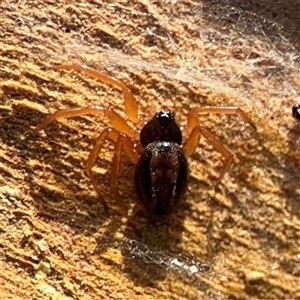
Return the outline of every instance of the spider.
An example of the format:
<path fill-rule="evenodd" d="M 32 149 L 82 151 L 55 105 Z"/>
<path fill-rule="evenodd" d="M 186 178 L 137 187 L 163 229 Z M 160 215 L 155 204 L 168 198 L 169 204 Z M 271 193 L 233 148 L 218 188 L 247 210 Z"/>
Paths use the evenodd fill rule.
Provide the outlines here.
<path fill-rule="evenodd" d="M 233 154 L 216 139 L 213 134 L 199 123 L 198 115 L 212 113 L 217 114 L 222 113 L 232 115 L 239 115 L 254 128 L 251 121 L 244 111 L 237 106 L 196 108 L 189 111 L 187 118 L 187 123 L 183 131 L 188 137 L 183 144 L 183 133 L 176 121 L 173 113 L 167 109 L 163 109 L 154 115 L 150 121 L 146 122 L 140 131 L 131 127 L 127 121 L 131 122 L 136 127 L 141 121 L 138 116 L 137 103 L 132 93 L 124 83 L 104 73 L 76 64 L 63 64 L 53 68 L 60 70 L 71 70 L 80 71 L 91 77 L 95 78 L 120 90 L 123 94 L 126 117 L 122 117 L 112 109 L 101 106 L 59 110 L 49 116 L 37 127 L 36 131 L 42 130 L 50 123 L 58 119 L 76 117 L 87 115 L 105 115 L 109 120 L 111 127 L 103 130 L 98 137 L 86 163 L 85 170 L 104 208 L 108 210 L 107 204 L 101 196 L 101 192 L 93 175 L 92 168 L 105 141 L 109 139 L 115 144 L 110 185 L 114 197 L 123 213 L 127 214 L 127 208 L 120 196 L 118 190 L 118 182 L 122 150 L 124 150 L 129 159 L 136 165 L 134 178 L 136 193 L 141 203 L 152 220 L 164 218 L 168 216 L 183 196 L 187 187 L 188 171 L 187 157 L 191 156 L 198 146 L 201 134 L 225 159 L 224 166 L 216 182 L 217 186 L 233 162 Z M 139 133 L 139 140 L 136 139 Z"/>
<path fill-rule="evenodd" d="M 294 118 L 298 121 L 300 120 L 300 104 L 297 104 L 293 106 L 292 110 L 292 114 Z"/>

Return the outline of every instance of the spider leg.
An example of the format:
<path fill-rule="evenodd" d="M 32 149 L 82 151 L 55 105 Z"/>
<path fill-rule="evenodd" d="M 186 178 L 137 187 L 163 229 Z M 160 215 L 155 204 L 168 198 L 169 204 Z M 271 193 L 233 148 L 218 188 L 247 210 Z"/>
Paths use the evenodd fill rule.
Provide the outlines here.
<path fill-rule="evenodd" d="M 188 121 L 185 130 L 187 134 L 191 134 L 192 131 L 195 126 L 199 125 L 198 119 L 198 115 L 209 114 L 209 113 L 218 114 L 239 115 L 242 117 L 245 122 L 249 123 L 251 127 L 255 130 L 256 128 L 254 124 L 253 124 L 251 120 L 243 110 L 237 106 L 228 106 L 226 107 L 207 107 L 191 109 L 189 112 L 188 117 Z"/>
<path fill-rule="evenodd" d="M 92 168 L 96 161 L 100 151 L 105 141 L 109 138 L 115 142 L 115 149 L 113 161 L 112 176 L 110 181 L 110 185 L 114 196 L 122 212 L 125 216 L 127 213 L 127 209 L 124 203 L 121 199 L 118 192 L 118 179 L 120 167 L 120 163 L 122 147 L 122 141 L 120 138 L 120 134 L 115 130 L 106 129 L 100 134 L 96 140 L 96 143 L 87 161 L 86 165 L 85 170 L 92 183 L 94 188 L 97 193 L 100 200 L 104 206 L 105 210 L 108 210 L 108 207 L 101 195 L 101 192 L 96 182 Z"/>
<path fill-rule="evenodd" d="M 109 119 L 111 126 L 118 131 L 131 137 L 134 135 L 134 132 L 124 119 L 115 112 L 109 109 L 102 107 L 99 106 L 95 107 L 88 107 L 77 109 L 65 109 L 59 110 L 49 116 L 36 128 L 35 133 L 43 129 L 50 123 L 58 119 L 63 118 L 67 118 L 78 117 L 88 115 L 98 115 L 105 114 Z"/>
<path fill-rule="evenodd" d="M 233 154 L 216 139 L 213 134 L 206 129 L 200 126 L 200 125 L 196 125 L 198 126 L 194 127 L 191 134 L 183 147 L 183 151 L 184 153 L 187 157 L 193 154 L 195 151 L 198 145 L 201 134 L 202 135 L 207 139 L 209 143 L 215 147 L 225 159 L 225 161 L 222 172 L 219 176 L 215 185 L 216 186 L 219 184 L 222 179 L 224 175 L 228 170 L 233 161 Z"/>
<path fill-rule="evenodd" d="M 123 147 L 127 155 L 135 165 L 138 162 L 139 156 L 135 149 L 131 139 L 124 135 L 121 134 L 120 133 L 115 141 L 115 148 L 113 161 L 112 168 L 112 174 L 110 182 L 110 184 L 114 197 L 117 201 L 119 206 L 124 214 L 125 215 L 127 215 L 128 211 L 126 206 L 125 206 L 124 202 L 121 198 L 118 191 L 118 184 L 121 162 L 122 148 L 123 150 Z"/>
<path fill-rule="evenodd" d="M 58 69 L 73 70 L 80 71 L 86 74 L 99 80 L 104 83 L 108 84 L 119 90 L 123 93 L 125 109 L 126 114 L 128 117 L 128 119 L 135 123 L 137 122 L 138 118 L 138 110 L 136 101 L 132 93 L 126 85 L 122 82 L 113 77 L 106 74 L 89 68 L 84 66 L 81 66 L 77 64 L 62 64 L 58 66 L 53 67 L 55 68 L 53 69 Z"/>
<path fill-rule="evenodd" d="M 138 149 L 133 143 L 131 139 L 126 136 L 123 137 L 124 141 L 124 144 L 123 144 L 125 152 L 133 164 L 137 164 L 138 160 L 139 160 L 139 156 Z"/>
<path fill-rule="evenodd" d="M 124 141 L 122 136 L 119 133 L 117 140 L 115 144 L 114 157 L 113 156 L 112 171 L 112 175 L 110 181 L 110 186 L 113 193 L 114 197 L 118 204 L 125 216 L 126 214 L 127 216 L 127 208 L 120 196 L 118 190 L 118 184 L 120 168 L 122 150 Z"/>
<path fill-rule="evenodd" d="M 96 140 L 95 146 L 94 147 L 90 154 L 88 159 L 86 163 L 85 170 L 88 176 L 92 183 L 94 188 L 98 195 L 99 199 L 103 205 L 106 211 L 108 211 L 108 207 L 106 203 L 102 197 L 101 196 L 101 192 L 95 180 L 94 175 L 92 171 L 92 168 L 95 163 L 99 153 L 103 145 L 103 144 L 107 139 L 109 135 L 109 129 L 106 129 L 100 134 Z"/>
<path fill-rule="evenodd" d="M 118 183 L 120 168 L 122 151 L 123 147 L 126 153 L 133 163 L 137 163 L 139 156 L 135 149 L 131 139 L 126 136 L 121 134 L 113 129 L 106 129 L 100 134 L 96 140 L 96 143 L 87 161 L 86 165 L 85 170 L 92 183 L 97 194 L 105 209 L 108 210 L 107 204 L 106 203 L 101 196 L 101 192 L 97 184 L 93 174 L 92 169 L 97 159 L 104 142 L 108 139 L 110 139 L 115 143 L 115 147 L 113 160 L 112 167 L 112 174 L 110 182 L 110 186 L 114 196 L 123 215 L 127 215 L 127 208 L 124 203 L 119 194 L 118 189 Z"/>

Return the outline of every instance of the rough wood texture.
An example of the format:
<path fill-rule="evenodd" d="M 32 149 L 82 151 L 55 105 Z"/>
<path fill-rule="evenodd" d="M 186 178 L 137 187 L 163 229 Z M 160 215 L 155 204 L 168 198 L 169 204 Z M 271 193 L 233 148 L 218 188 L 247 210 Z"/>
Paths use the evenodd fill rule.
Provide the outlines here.
<path fill-rule="evenodd" d="M 299 186 L 300 156 L 300 129 L 291 118 L 291 107 L 298 99 L 299 81 L 299 3 L 295 1 L 149 1 L 140 0 L 124 1 L 71 1 L 0 1 L 0 248 L 1 273 L 0 299 L 299 299 L 300 253 L 300 190 Z M 106 105 L 122 111 L 122 98 L 120 93 L 81 74 L 73 72 L 58 72 L 51 69 L 54 64 L 69 61 L 88 65 L 107 72 L 125 82 L 137 97 L 142 117 L 148 117 L 147 106 L 172 108 L 183 126 L 189 108 L 207 105 L 240 105 L 258 127 L 256 132 L 238 117 L 218 116 L 201 117 L 202 124 L 213 132 L 235 155 L 235 162 L 216 190 L 214 184 L 222 166 L 222 157 L 202 139 L 198 152 L 190 160 L 190 181 L 186 198 L 168 222 L 158 227 L 148 224 L 143 211 L 131 213 L 128 219 L 113 210 L 115 202 L 107 186 L 113 147 L 107 143 L 95 168 L 99 185 L 111 209 L 106 215 L 83 171 L 84 165 L 98 132 L 108 125 L 105 119 L 91 117 L 54 122 L 36 137 L 32 131 L 49 113 L 61 108 Z M 137 203 L 133 187 L 134 168 L 124 155 L 119 189 L 128 207 L 132 208 Z"/>

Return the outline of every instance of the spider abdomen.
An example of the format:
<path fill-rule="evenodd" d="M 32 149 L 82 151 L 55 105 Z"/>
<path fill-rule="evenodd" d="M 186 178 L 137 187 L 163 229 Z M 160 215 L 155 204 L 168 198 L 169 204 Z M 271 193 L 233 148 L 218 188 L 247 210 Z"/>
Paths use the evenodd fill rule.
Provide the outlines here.
<path fill-rule="evenodd" d="M 146 146 L 144 153 L 141 156 L 138 162 L 135 172 L 135 187 L 139 199 L 152 219 L 161 218 L 165 217 L 170 214 L 173 209 L 177 204 L 184 194 L 187 184 L 188 170 L 187 161 L 178 144 L 170 141 L 154 141 Z"/>

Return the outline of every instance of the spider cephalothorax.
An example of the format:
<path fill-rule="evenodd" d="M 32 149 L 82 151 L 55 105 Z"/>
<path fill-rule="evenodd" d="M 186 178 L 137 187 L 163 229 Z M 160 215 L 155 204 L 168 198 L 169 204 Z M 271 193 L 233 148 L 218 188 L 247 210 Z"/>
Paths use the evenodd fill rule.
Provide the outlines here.
<path fill-rule="evenodd" d="M 140 141 L 142 146 L 145 147 L 150 143 L 154 141 L 172 141 L 181 146 L 182 140 L 182 135 L 181 131 L 174 118 L 174 115 L 168 110 L 163 110 L 158 113 L 147 123 L 145 125 L 142 129 L 140 135 Z"/>

